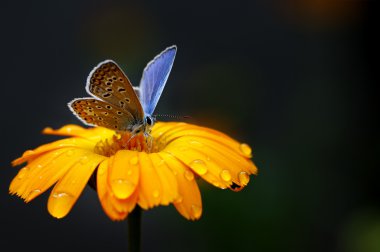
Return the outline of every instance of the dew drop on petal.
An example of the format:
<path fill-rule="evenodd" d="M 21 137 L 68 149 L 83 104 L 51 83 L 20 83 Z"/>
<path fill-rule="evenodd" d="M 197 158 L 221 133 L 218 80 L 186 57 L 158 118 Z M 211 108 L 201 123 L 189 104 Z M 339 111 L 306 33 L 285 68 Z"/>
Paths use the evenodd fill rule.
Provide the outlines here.
<path fill-rule="evenodd" d="M 202 208 L 199 206 L 193 204 L 192 206 L 191 204 L 191 209 L 193 217 L 197 219 L 201 216 L 202 212 Z"/>
<path fill-rule="evenodd" d="M 31 191 L 30 192 L 26 200 L 26 201 L 30 201 L 31 200 L 38 195 L 41 191 L 40 189 L 35 189 Z"/>
<path fill-rule="evenodd" d="M 60 199 L 60 200 L 62 199 L 63 200 L 67 198 L 72 197 L 70 194 L 63 192 L 57 192 L 53 194 L 52 197 L 56 199 Z"/>
<path fill-rule="evenodd" d="M 53 215 L 58 218 L 60 218 L 66 215 L 67 214 L 65 206 L 69 205 L 72 201 L 73 199 L 73 195 L 70 194 L 65 192 L 55 192 L 55 193 L 51 195 L 51 202 L 49 203 L 49 207 L 54 214 Z"/>
<path fill-rule="evenodd" d="M 86 164 L 89 160 L 88 156 L 83 156 L 80 161 L 81 164 Z"/>
<path fill-rule="evenodd" d="M 203 160 L 197 159 L 196 159 L 192 161 L 189 165 L 192 169 L 200 175 L 203 175 L 207 173 L 207 168 L 206 164 Z"/>
<path fill-rule="evenodd" d="M 250 179 L 249 174 L 248 176 L 247 172 L 243 171 L 239 173 L 238 177 L 241 184 L 241 185 L 246 186 L 248 183 Z"/>
<path fill-rule="evenodd" d="M 190 181 L 192 181 L 194 178 L 194 173 L 192 171 L 186 170 L 184 173 L 185 178 Z"/>
<path fill-rule="evenodd" d="M 203 147 L 203 144 L 198 141 L 194 140 L 190 140 L 189 143 L 191 145 L 197 147 Z"/>
<path fill-rule="evenodd" d="M 251 156 L 252 151 L 250 147 L 250 146 L 244 143 L 243 142 L 240 146 L 240 149 L 244 155 L 249 156 Z"/>
<path fill-rule="evenodd" d="M 130 164 L 133 165 L 137 165 L 139 160 L 138 161 L 138 157 L 136 156 L 134 156 L 134 157 L 130 159 Z"/>
<path fill-rule="evenodd" d="M 132 169 L 128 169 L 127 174 L 129 176 L 131 176 L 133 172 Z"/>
<path fill-rule="evenodd" d="M 225 182 L 229 182 L 231 179 L 231 174 L 228 170 L 224 169 L 226 170 L 222 170 L 220 173 L 220 175 L 221 179 L 225 181 Z"/>
<path fill-rule="evenodd" d="M 183 199 L 182 195 L 181 197 L 180 195 L 174 202 L 178 204 L 181 203 L 182 203 Z"/>
<path fill-rule="evenodd" d="M 28 171 L 28 168 L 22 168 L 19 172 L 17 178 L 21 180 L 22 179 L 23 179 Z"/>
<path fill-rule="evenodd" d="M 37 168 L 42 168 L 44 166 L 40 164 L 39 165 L 38 163 Z"/>
<path fill-rule="evenodd" d="M 135 188 L 135 184 L 132 182 L 128 180 L 124 179 L 115 179 L 111 181 L 113 190 L 117 192 L 117 196 L 122 198 L 126 197 L 131 194 L 131 193 Z"/>
<path fill-rule="evenodd" d="M 158 190 L 154 190 L 152 195 L 153 195 L 154 198 L 158 198 L 160 194 Z"/>

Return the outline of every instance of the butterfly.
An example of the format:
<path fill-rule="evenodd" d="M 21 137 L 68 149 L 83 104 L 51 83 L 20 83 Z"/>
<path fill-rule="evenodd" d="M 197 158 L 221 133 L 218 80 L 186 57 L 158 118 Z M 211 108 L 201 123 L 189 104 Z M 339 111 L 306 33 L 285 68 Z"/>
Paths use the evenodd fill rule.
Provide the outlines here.
<path fill-rule="evenodd" d="M 174 45 L 167 48 L 159 54 L 151 61 L 145 67 L 139 87 L 133 87 L 128 78 L 117 64 L 111 60 L 106 60 L 98 64 L 90 73 L 87 79 L 86 90 L 92 97 L 86 98 L 77 98 L 67 104 L 72 111 L 84 124 L 92 126 L 100 126 L 119 131 L 128 131 L 135 135 L 141 132 L 148 136 L 155 121 L 155 117 L 152 115 L 155 109 L 166 83 L 173 65 L 177 49 L 178 48 Z"/>

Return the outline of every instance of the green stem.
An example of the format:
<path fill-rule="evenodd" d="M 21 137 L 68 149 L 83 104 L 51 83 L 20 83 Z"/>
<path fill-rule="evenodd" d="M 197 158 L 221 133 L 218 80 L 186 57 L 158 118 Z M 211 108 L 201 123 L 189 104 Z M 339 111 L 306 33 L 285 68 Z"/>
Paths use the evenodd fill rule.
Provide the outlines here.
<path fill-rule="evenodd" d="M 128 224 L 128 251 L 131 252 L 140 252 L 141 234 L 141 221 L 142 211 L 140 207 L 136 206 L 134 210 L 131 212 L 127 218 Z"/>

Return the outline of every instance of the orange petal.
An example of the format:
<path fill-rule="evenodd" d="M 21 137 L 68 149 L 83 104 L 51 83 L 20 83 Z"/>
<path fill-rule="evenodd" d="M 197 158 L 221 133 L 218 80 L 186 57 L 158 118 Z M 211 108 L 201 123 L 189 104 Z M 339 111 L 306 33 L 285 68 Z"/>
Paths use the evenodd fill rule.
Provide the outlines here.
<path fill-rule="evenodd" d="M 162 196 L 162 187 L 157 174 L 156 170 L 153 165 L 151 160 L 149 154 L 142 152 L 138 152 L 139 162 L 140 173 L 139 192 L 139 196 L 138 203 L 142 208 L 147 209 L 160 204 Z"/>
<path fill-rule="evenodd" d="M 54 187 L 50 195 L 48 202 L 48 210 L 51 215 L 57 218 L 62 218 L 67 215 L 77 200 L 87 183 L 90 177 L 94 171 L 101 161 L 105 159 L 105 157 L 92 153 L 88 153 L 87 155 L 82 157 L 80 161 L 76 163 Z"/>
<path fill-rule="evenodd" d="M 200 218 L 202 214 L 202 204 L 201 195 L 197 184 L 193 176 L 189 175 L 193 172 L 187 168 L 184 164 L 171 155 L 163 152 L 158 153 L 166 163 L 176 174 L 176 178 L 178 182 L 178 187 L 179 197 L 175 202 L 174 200 L 174 205 L 179 213 L 186 218 L 191 220 L 195 220 Z"/>
<path fill-rule="evenodd" d="M 108 193 L 109 197 L 109 200 L 113 206 L 114 209 L 121 214 L 130 213 L 135 207 L 137 202 L 138 194 L 139 196 L 138 190 L 135 190 L 128 198 L 124 199 L 122 199 L 116 198 L 114 194 L 109 189 Z"/>
<path fill-rule="evenodd" d="M 113 157 L 111 162 L 109 162 L 109 183 L 114 194 L 117 198 L 121 199 L 125 199 L 129 197 L 135 190 L 138 184 L 139 176 L 139 169 L 138 165 L 139 163 L 137 153 L 136 151 L 119 150 Z"/>
<path fill-rule="evenodd" d="M 172 202 L 177 198 L 178 198 L 178 186 L 176 178 L 173 172 L 167 165 L 165 162 L 165 160 L 161 158 L 161 156 L 156 153 L 152 153 L 148 155 L 151 159 L 153 166 L 154 166 L 158 176 L 158 180 L 160 181 L 162 190 L 162 195 L 160 204 L 165 205 L 167 205 Z"/>
<path fill-rule="evenodd" d="M 185 136 L 189 136 L 200 137 L 210 139 L 219 142 L 229 148 L 248 158 L 252 158 L 251 148 L 246 144 L 241 144 L 225 134 L 215 130 L 190 124 L 182 123 L 165 123 L 164 125 L 160 124 L 152 130 L 152 134 L 157 137 L 162 136 L 169 143 L 174 140 L 181 137 Z"/>
<path fill-rule="evenodd" d="M 121 212 L 117 211 L 113 204 L 111 200 L 110 190 L 107 183 L 108 178 L 107 178 L 109 166 L 108 161 L 109 163 L 109 159 L 105 159 L 99 166 L 98 168 L 97 175 L 97 191 L 98 197 L 101 203 L 101 205 L 105 213 L 113 220 L 121 220 L 125 219 L 128 214 L 127 212 Z"/>
<path fill-rule="evenodd" d="M 34 175 L 38 173 L 41 168 L 47 166 L 63 153 L 67 150 L 65 149 L 61 149 L 46 153 L 37 157 L 25 167 L 20 170 L 18 174 L 13 180 L 10 185 L 9 189 L 11 194 L 15 193 L 19 196 L 25 199 L 29 193 L 26 193 L 27 188 L 36 180 L 39 178 Z"/>
<path fill-rule="evenodd" d="M 67 138 L 69 139 L 64 139 L 60 140 L 47 144 L 41 146 L 33 150 L 29 150 L 25 151 L 23 155 L 19 158 L 13 161 L 12 164 L 14 166 L 19 165 L 25 162 L 37 157 L 37 156 L 47 152 L 50 151 L 63 148 L 70 147 L 75 147 L 88 150 L 93 150 L 96 143 L 89 141 L 85 139 L 77 138 Z"/>
<path fill-rule="evenodd" d="M 217 167 L 217 169 L 209 169 L 209 172 L 214 173 L 213 179 L 209 178 L 206 175 L 204 178 L 215 186 L 223 188 L 232 186 L 234 184 L 245 187 L 250 179 L 247 180 L 247 175 L 254 173 L 255 175 L 257 172 L 257 168 L 252 162 L 252 161 L 231 150 L 218 142 L 204 138 L 196 137 L 181 137 L 170 144 L 166 149 L 178 155 L 178 150 L 184 152 L 183 154 L 188 154 L 194 158 L 201 153 L 206 154 L 206 159 L 205 164 L 208 164 L 212 161 Z M 184 161 L 190 165 L 192 164 L 187 161 Z M 211 168 L 215 166 L 206 165 Z M 203 176 L 198 172 L 199 175 Z"/>
<path fill-rule="evenodd" d="M 30 176 L 34 178 L 27 188 L 24 193 L 25 201 L 28 202 L 32 200 L 44 192 L 65 175 L 68 170 L 76 163 L 81 161 L 82 157 L 87 155 L 89 153 L 88 151 L 74 148 L 66 148 L 61 150 L 65 151 L 50 162 L 45 165 L 41 165 L 40 169 L 36 169 L 36 172 L 30 174 Z"/>
<path fill-rule="evenodd" d="M 45 128 L 43 131 L 44 134 L 56 135 L 69 136 L 74 136 L 88 139 L 97 142 L 103 139 L 112 137 L 115 133 L 115 132 L 106 128 L 101 127 L 89 128 L 85 128 L 75 125 L 67 125 L 55 130 L 51 128 Z"/>
<path fill-rule="evenodd" d="M 219 175 L 221 171 L 221 169 L 215 161 L 211 160 L 209 156 L 206 154 L 190 148 L 181 146 L 179 147 L 173 144 L 166 147 L 162 152 L 165 152 L 174 156 L 179 160 L 188 166 L 193 171 L 200 176 L 205 180 L 215 186 L 223 189 L 227 187 L 229 183 L 222 180 Z"/>

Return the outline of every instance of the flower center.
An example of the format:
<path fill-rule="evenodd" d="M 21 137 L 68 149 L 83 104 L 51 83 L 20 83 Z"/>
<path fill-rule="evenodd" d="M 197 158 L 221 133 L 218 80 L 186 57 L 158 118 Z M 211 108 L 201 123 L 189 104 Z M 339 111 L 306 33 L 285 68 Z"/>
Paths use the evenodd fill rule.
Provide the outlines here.
<path fill-rule="evenodd" d="M 142 152 L 153 153 L 158 152 L 164 148 L 165 144 L 161 141 L 157 141 L 151 136 L 145 137 L 143 133 L 138 133 L 140 134 L 133 135 L 128 131 L 120 133 L 116 133 L 112 138 L 106 139 L 100 141 L 95 145 L 94 152 L 101 155 L 110 157 L 120 150 L 128 150 Z"/>

